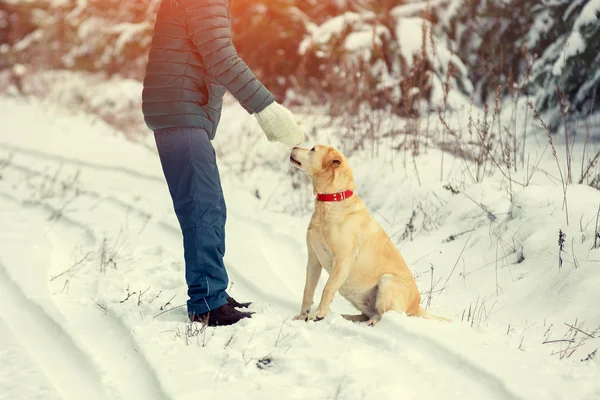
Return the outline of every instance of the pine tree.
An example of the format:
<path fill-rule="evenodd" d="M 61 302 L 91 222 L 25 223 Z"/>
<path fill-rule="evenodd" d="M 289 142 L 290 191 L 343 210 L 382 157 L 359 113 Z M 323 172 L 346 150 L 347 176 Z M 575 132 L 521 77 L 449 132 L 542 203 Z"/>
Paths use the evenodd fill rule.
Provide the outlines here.
<path fill-rule="evenodd" d="M 12 11 L 17 19 L 14 29 L 16 39 L 7 51 L 15 61 L 40 69 L 71 69 L 122 75 L 128 77 L 143 78 L 156 12 L 161 0 L 85 0 L 81 1 L 37 0 L 34 2 L 15 2 Z M 297 48 L 306 31 L 308 17 L 295 6 L 295 0 L 237 0 L 231 2 L 233 21 L 234 44 L 242 58 L 252 67 L 256 74 L 276 94 L 283 95 L 290 85 L 299 60 Z"/>
<path fill-rule="evenodd" d="M 586 116 L 589 112 L 600 111 L 600 102 L 598 88 L 600 81 L 600 0 L 555 0 L 542 7 L 537 8 L 535 17 L 536 25 L 544 27 L 540 34 L 531 33 L 528 37 L 531 46 L 540 56 L 533 65 L 533 89 L 536 93 L 536 104 L 539 109 L 550 114 L 552 125 L 557 125 L 561 117 L 559 104 L 560 92 L 565 96 L 571 111 Z"/>
<path fill-rule="evenodd" d="M 330 110 L 331 113 L 352 113 L 363 104 L 367 104 L 372 108 L 384 108 L 401 115 L 414 116 L 428 110 L 436 110 L 443 105 L 445 88 L 450 87 L 457 92 L 468 94 L 473 90 L 466 76 L 466 69 L 460 59 L 453 54 L 445 44 L 450 42 L 442 31 L 439 38 L 432 30 L 434 19 L 423 2 L 422 7 L 404 7 L 404 0 L 355 0 L 346 2 L 347 9 L 316 26 L 310 27 L 311 34 L 301 45 L 303 60 L 300 71 L 304 79 L 301 85 L 312 90 L 314 99 L 327 102 L 334 106 L 347 103 L 347 110 Z"/>
<path fill-rule="evenodd" d="M 151 23 L 157 2 L 145 0 L 103 0 L 69 1 L 39 0 L 35 2 L 14 3 L 14 11 L 18 17 L 17 29 L 21 30 L 19 37 L 10 48 L 9 53 L 18 62 L 39 69 L 60 69 L 64 68 L 97 72 L 106 72 L 110 75 L 118 73 L 127 76 L 139 77 L 144 66 L 153 25 Z"/>
<path fill-rule="evenodd" d="M 504 88 L 504 95 L 508 92 L 509 81 L 518 79 L 526 69 L 525 61 L 522 52 L 522 47 L 525 42 L 525 36 L 533 24 L 532 4 L 537 1 L 527 0 L 455 0 L 446 2 L 447 7 L 440 7 L 434 10 L 438 15 L 441 21 L 440 27 L 447 32 L 450 38 L 456 42 L 456 50 L 458 55 L 468 66 L 470 79 L 476 87 L 476 93 L 475 100 L 480 104 L 490 100 L 490 96 L 494 96 L 499 85 Z"/>
<path fill-rule="evenodd" d="M 448 0 L 446 9 L 439 6 L 437 14 L 442 22 L 439 26 L 449 34 L 458 44 L 458 55 L 467 63 L 470 78 L 477 87 L 477 99 L 482 103 L 488 100 L 500 84 L 507 91 L 511 81 L 518 82 L 523 92 L 533 94 L 538 111 L 549 113 L 551 128 L 555 128 L 559 121 L 560 114 L 558 90 L 563 93 L 572 112 L 587 113 L 600 110 L 600 101 L 595 101 L 600 75 L 600 0 L 458 0 Z"/>

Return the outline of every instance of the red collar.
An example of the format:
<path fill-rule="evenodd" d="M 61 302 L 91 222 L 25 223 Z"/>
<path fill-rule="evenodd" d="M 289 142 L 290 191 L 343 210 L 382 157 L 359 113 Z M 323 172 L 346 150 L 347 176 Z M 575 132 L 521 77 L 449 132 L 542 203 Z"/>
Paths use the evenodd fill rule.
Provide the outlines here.
<path fill-rule="evenodd" d="M 330 194 L 317 194 L 316 198 L 318 201 L 329 202 L 342 201 L 352 196 L 354 191 L 350 190 L 346 190 L 346 191 Z"/>

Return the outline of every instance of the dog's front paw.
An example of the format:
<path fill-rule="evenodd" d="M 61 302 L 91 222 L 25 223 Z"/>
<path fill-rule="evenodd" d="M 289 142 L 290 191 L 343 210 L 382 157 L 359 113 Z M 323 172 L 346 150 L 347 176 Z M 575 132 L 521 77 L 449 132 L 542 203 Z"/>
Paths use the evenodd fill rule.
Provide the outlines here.
<path fill-rule="evenodd" d="M 324 319 L 326 315 L 327 314 L 319 311 L 316 312 L 314 312 L 309 315 L 308 320 L 314 321 L 316 322 Z"/>
<path fill-rule="evenodd" d="M 309 316 L 309 314 L 307 313 L 302 313 L 293 317 L 293 320 L 298 320 L 307 321 Z"/>
<path fill-rule="evenodd" d="M 311 305 L 307 305 L 303 303 L 301 310 L 301 312 L 297 315 L 293 317 L 293 320 L 297 320 L 308 321 L 308 319 L 311 309 Z"/>

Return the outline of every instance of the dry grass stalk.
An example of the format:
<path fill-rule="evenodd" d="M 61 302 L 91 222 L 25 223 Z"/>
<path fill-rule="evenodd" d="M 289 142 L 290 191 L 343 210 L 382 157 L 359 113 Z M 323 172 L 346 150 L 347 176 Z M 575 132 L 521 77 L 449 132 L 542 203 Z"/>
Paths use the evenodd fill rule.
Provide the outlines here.
<path fill-rule="evenodd" d="M 530 100 L 529 106 L 534 113 L 535 117 L 540 123 L 544 129 L 547 135 L 554 159 L 555 159 L 559 172 L 563 189 L 563 196 L 565 213 L 567 226 L 569 225 L 569 219 L 567 199 L 567 184 L 564 177 L 562 169 L 559 162 L 555 147 L 553 142 L 552 135 L 549 128 L 542 118 L 540 114 Z"/>
<path fill-rule="evenodd" d="M 563 121 L 565 142 L 566 164 L 566 184 L 568 185 L 572 183 L 572 170 L 571 165 L 572 155 L 570 151 L 568 128 L 568 122 L 567 118 L 568 112 L 568 105 L 564 93 L 557 87 L 556 91 L 560 106 L 560 110 Z"/>
<path fill-rule="evenodd" d="M 586 123 L 585 133 L 585 137 L 581 168 L 582 173 L 581 174 L 580 179 L 578 183 L 582 184 L 585 178 L 593 166 L 600 155 L 600 151 L 597 152 L 595 157 L 588 163 L 588 166 L 584 173 L 584 163 L 587 152 L 587 146 L 589 141 L 590 133 L 590 117 L 594 108 L 595 98 L 596 92 L 598 84 L 594 90 L 594 94 L 592 100 L 592 104 L 591 104 Z"/>

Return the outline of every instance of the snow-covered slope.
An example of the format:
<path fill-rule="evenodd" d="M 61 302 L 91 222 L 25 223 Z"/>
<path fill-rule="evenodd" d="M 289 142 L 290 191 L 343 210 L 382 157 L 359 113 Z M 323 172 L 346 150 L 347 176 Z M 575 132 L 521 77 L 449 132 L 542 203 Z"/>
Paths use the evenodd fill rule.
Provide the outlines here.
<path fill-rule="evenodd" d="M 338 295 L 327 318 L 317 323 L 291 321 L 301 302 L 306 254 L 303 237 L 311 211 L 286 212 L 285 207 L 298 211 L 303 201 L 285 198 L 306 195 L 306 187 L 291 192 L 289 182 L 299 177 L 289 174 L 285 149 L 265 142 L 253 120 L 236 105 L 227 107 L 216 142 L 228 208 L 226 261 L 232 282 L 230 293 L 240 301 L 253 301 L 254 318 L 230 327 L 204 329 L 185 320 L 186 297 L 180 235 L 157 157 L 145 147 L 129 142 L 98 119 L 40 101 L 0 98 L 0 353 L 5 360 L 0 368 L 0 399 L 293 399 L 596 399 L 600 397 L 599 362 L 591 355 L 599 345 L 600 253 L 592 248 L 600 193 L 586 186 L 569 187 L 570 224 L 566 227 L 560 186 L 556 186 L 552 160 L 544 158 L 529 187 L 516 187 L 511 203 L 500 177 L 491 176 L 479 184 L 465 184 L 465 162 L 445 156 L 445 180 L 439 180 L 440 154 L 431 149 L 417 158 L 420 185 L 413 166 L 388 151 L 375 160 L 360 152 L 351 158 L 360 195 L 398 245 L 415 274 L 425 302 L 433 311 L 454 319 L 450 324 L 389 314 L 374 328 L 345 321 L 338 314 L 354 310 Z M 566 233 L 562 268 L 558 268 L 558 229 Z M 335 132 L 320 131 L 317 140 L 336 142 Z M 402 237 L 414 209 L 413 230 Z M 533 158 L 545 148 L 528 145 Z M 442 187 L 449 183 L 460 191 L 456 195 Z"/>

